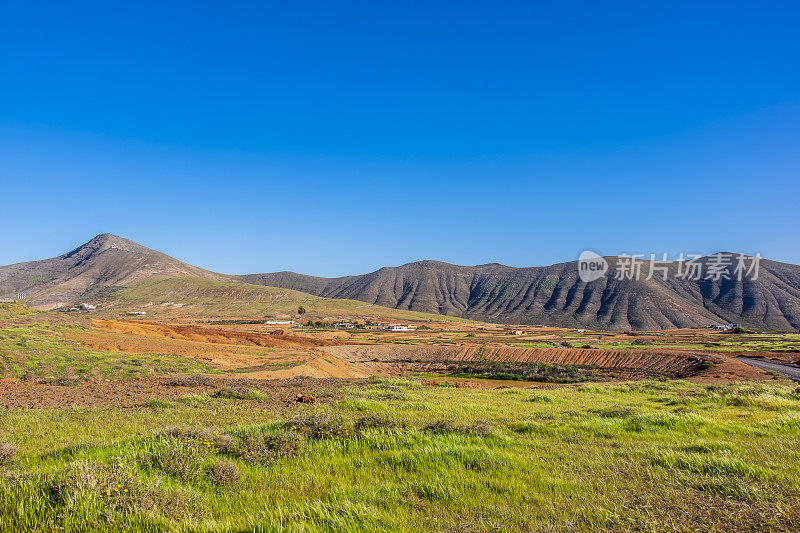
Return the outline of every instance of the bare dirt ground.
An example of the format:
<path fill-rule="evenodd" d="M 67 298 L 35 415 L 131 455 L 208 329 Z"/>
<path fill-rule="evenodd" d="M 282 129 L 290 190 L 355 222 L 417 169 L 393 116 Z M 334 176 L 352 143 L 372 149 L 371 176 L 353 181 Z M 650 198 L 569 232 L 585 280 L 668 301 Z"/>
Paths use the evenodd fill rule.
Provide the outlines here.
<path fill-rule="evenodd" d="M 644 349 L 534 348 L 507 345 L 509 341 L 531 339 L 535 342 L 550 339 L 555 344 L 576 335 L 576 331 L 562 328 L 541 328 L 522 332 L 500 326 L 473 324 L 435 324 L 436 328 L 398 333 L 372 330 L 300 330 L 255 324 L 217 326 L 118 320 L 92 320 L 93 329 L 69 332 L 68 339 L 92 348 L 139 353 L 170 353 L 194 358 L 220 370 L 256 379 L 288 379 L 299 377 L 363 378 L 372 375 L 395 375 L 411 372 L 437 371 L 437 365 L 444 361 L 473 361 L 477 360 L 586 365 L 598 368 L 610 379 L 675 378 L 712 382 L 758 379 L 773 379 L 770 375 L 727 355 L 666 349 L 662 346 Z M 677 330 L 655 333 L 679 344 L 710 335 L 707 330 Z M 585 332 L 585 337 L 601 338 L 605 341 L 631 341 L 632 335 L 616 332 Z M 635 337 L 647 336 L 638 332 Z"/>
<path fill-rule="evenodd" d="M 281 328 L 262 324 L 213 325 L 133 320 L 90 320 L 49 313 L 21 319 L 17 323 L 53 323 L 70 326 L 59 333 L 68 342 L 94 349 L 139 354 L 174 354 L 198 360 L 214 370 L 212 385 L 196 388 L 166 386 L 166 379 L 155 377 L 123 381 L 94 379 L 67 386 L 12 379 L 0 379 L 0 408 L 52 408 L 76 406 L 116 405 L 132 409 L 153 398 L 172 400 L 187 394 L 206 394 L 215 387 L 245 379 L 267 396 L 266 406 L 277 406 L 299 394 L 328 390 L 372 376 L 395 376 L 418 373 L 436 374 L 445 363 L 483 361 L 589 366 L 598 370 L 603 379 L 611 380 L 676 378 L 708 383 L 781 378 L 725 354 L 665 349 L 663 345 L 641 349 L 610 349 L 558 347 L 538 348 L 510 345 L 519 342 L 537 343 L 547 338 L 557 345 L 583 334 L 582 339 L 629 342 L 648 333 L 584 332 L 559 328 L 538 328 L 520 332 L 508 327 L 476 324 L 429 324 L 427 329 L 399 333 L 371 330 L 326 330 Z M 459 379 L 437 376 L 428 379 L 432 384 L 444 378 L 457 386 L 486 388 L 547 386 L 529 381 L 489 379 Z M 710 335 L 704 329 L 654 333 L 679 344 Z"/>
<path fill-rule="evenodd" d="M 151 378 L 120 381 L 116 380 L 97 380 L 68 385 L 55 385 L 16 379 L 0 379 L 0 409 L 19 408 L 54 408 L 111 406 L 121 408 L 141 408 L 149 399 L 176 400 L 188 394 L 208 394 L 222 387 L 244 387 L 257 390 L 265 396 L 264 401 L 248 400 L 264 409 L 276 409 L 294 403 L 298 394 L 311 395 L 319 402 L 332 401 L 338 398 L 343 387 L 360 385 L 358 381 L 337 379 L 293 379 L 277 380 L 231 379 L 212 377 L 209 385 L 199 386 L 171 386 L 168 378 Z"/>

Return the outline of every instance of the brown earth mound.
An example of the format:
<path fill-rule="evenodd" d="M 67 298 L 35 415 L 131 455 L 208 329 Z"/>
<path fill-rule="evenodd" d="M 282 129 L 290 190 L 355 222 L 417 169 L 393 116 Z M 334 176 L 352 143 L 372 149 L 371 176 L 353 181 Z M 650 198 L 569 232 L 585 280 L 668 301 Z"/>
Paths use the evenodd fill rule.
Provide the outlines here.
<path fill-rule="evenodd" d="M 118 320 L 97 320 L 91 320 L 94 326 L 105 331 L 125 333 L 136 335 L 168 337 L 172 339 L 187 340 L 208 343 L 231 344 L 246 345 L 273 348 L 308 348 L 328 345 L 328 341 L 313 338 L 296 336 L 284 333 L 280 335 L 247 331 L 240 331 L 233 328 L 219 328 L 195 325 L 174 325 Z"/>

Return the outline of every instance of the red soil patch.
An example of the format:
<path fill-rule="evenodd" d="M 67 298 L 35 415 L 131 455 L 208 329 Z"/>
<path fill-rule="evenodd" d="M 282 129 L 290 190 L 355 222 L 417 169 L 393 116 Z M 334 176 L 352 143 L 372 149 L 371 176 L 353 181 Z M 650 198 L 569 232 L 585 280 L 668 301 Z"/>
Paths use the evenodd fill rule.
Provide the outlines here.
<path fill-rule="evenodd" d="M 243 331 L 232 328 L 223 328 L 194 325 L 172 325 L 115 320 L 91 320 L 94 326 L 104 331 L 115 332 L 144 336 L 166 337 L 171 339 L 220 344 L 232 344 L 273 348 L 308 348 L 329 345 L 330 341 L 315 338 L 295 336 L 290 334 L 274 335 L 259 332 Z"/>

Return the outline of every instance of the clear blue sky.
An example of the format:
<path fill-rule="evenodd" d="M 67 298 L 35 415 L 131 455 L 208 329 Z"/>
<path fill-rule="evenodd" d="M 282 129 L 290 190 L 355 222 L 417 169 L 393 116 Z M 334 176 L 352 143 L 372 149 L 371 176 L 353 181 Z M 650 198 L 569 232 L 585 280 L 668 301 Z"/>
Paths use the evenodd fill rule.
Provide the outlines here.
<path fill-rule="evenodd" d="M 0 265 L 58 255 L 104 231 L 118 234 L 205 268 L 230 273 L 290 270 L 319 275 L 361 273 L 424 258 L 464 264 L 499 262 L 514 266 L 540 265 L 575 259 L 585 247 L 604 254 L 736 251 L 800 264 L 800 5 L 796 2 L 360 2 L 37 2 L 0 0 Z"/>

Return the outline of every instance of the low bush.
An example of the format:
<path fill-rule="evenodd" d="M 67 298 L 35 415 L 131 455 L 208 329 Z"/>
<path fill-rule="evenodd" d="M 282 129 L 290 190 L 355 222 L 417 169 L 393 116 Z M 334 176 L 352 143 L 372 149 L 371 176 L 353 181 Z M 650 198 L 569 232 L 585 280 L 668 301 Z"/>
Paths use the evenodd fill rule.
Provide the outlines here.
<path fill-rule="evenodd" d="M 203 473 L 204 454 L 209 450 L 195 443 L 179 439 L 161 439 L 157 446 L 144 457 L 143 461 L 160 470 L 185 482 L 191 482 L 201 477 Z"/>
<path fill-rule="evenodd" d="M 207 376 L 196 374 L 195 375 L 181 376 L 176 376 L 165 379 L 165 385 L 170 386 L 197 387 L 209 387 L 213 385 L 212 380 Z"/>
<path fill-rule="evenodd" d="M 239 445 L 239 441 L 234 437 L 228 434 L 214 430 L 205 428 L 195 428 L 184 426 L 170 426 L 155 434 L 155 440 L 160 441 L 181 440 L 198 447 L 220 453 L 235 454 L 235 450 Z"/>
<path fill-rule="evenodd" d="M 0 441 L 0 467 L 8 466 L 15 461 L 17 454 L 17 448 L 11 444 L 4 441 Z"/>
<path fill-rule="evenodd" d="M 372 429 L 383 430 L 387 430 L 398 427 L 405 427 L 405 423 L 400 423 L 390 416 L 374 415 L 370 415 L 361 418 L 355 423 L 354 427 L 355 431 L 359 432 Z"/>
<path fill-rule="evenodd" d="M 263 401 L 267 398 L 262 393 L 254 389 L 249 389 L 245 387 L 224 387 L 211 394 L 211 397 L 225 399 L 242 399 L 259 401 Z"/>
<path fill-rule="evenodd" d="M 709 476 L 693 486 L 696 490 L 729 499 L 747 502 L 754 502 L 760 500 L 761 496 L 757 488 L 750 485 L 736 478 L 720 476 Z"/>
<path fill-rule="evenodd" d="M 295 455 L 301 451 L 305 439 L 298 431 L 286 430 L 275 432 L 262 428 L 256 428 L 233 435 L 209 429 L 177 426 L 165 428 L 154 436 L 154 441 L 163 445 L 146 456 L 146 461 L 184 480 L 197 479 L 209 455 L 214 454 L 226 455 L 253 463 L 266 464 L 278 457 Z"/>
<path fill-rule="evenodd" d="M 732 445 L 724 442 L 698 442 L 680 447 L 680 451 L 688 453 L 703 454 L 726 453 L 733 453 L 737 451 Z"/>
<path fill-rule="evenodd" d="M 233 462 L 229 460 L 218 460 L 213 463 L 210 468 L 208 474 L 209 478 L 215 483 L 222 486 L 231 484 L 237 482 L 240 478 L 240 472 L 238 466 Z"/>
<path fill-rule="evenodd" d="M 549 404 L 554 402 L 556 400 L 552 396 L 539 394 L 537 394 L 524 399 L 528 402 L 539 403 L 545 403 Z"/>
<path fill-rule="evenodd" d="M 323 414 L 315 414 L 305 417 L 296 417 L 283 424 L 282 427 L 289 430 L 298 431 L 307 438 L 316 439 L 332 438 L 351 435 L 353 431 L 343 419 Z"/>
<path fill-rule="evenodd" d="M 46 378 L 39 380 L 39 384 L 43 384 L 59 386 L 79 386 L 82 382 L 80 379 L 66 376 L 62 376 L 57 378 L 53 377 Z"/>
<path fill-rule="evenodd" d="M 142 511 L 146 512 L 159 511 L 167 517 L 177 519 L 196 518 L 202 514 L 202 506 L 196 498 L 184 492 L 172 491 L 145 483 L 134 475 L 132 466 L 117 457 L 109 464 L 93 462 L 83 460 L 71 463 L 54 475 L 49 483 L 48 493 L 54 502 L 61 505 L 82 497 L 94 497 L 99 500 L 104 511 L 113 511 L 124 515 Z"/>
<path fill-rule="evenodd" d="M 717 364 L 710 360 L 702 360 L 697 366 L 697 370 L 701 371 L 708 370 L 715 367 L 716 365 Z"/>
<path fill-rule="evenodd" d="M 156 410 L 157 409 L 168 408 L 174 406 L 171 402 L 161 399 L 155 398 L 146 401 L 143 405 L 145 407 Z"/>
<path fill-rule="evenodd" d="M 259 431 L 242 434 L 240 445 L 235 455 L 248 462 L 266 464 L 280 457 L 289 457 L 298 454 L 302 449 L 304 442 L 304 437 L 296 431 L 280 431 L 275 434 Z"/>
<path fill-rule="evenodd" d="M 207 396 L 195 394 L 187 394 L 189 395 L 184 395 L 176 400 L 182 404 L 194 406 L 203 405 L 208 403 L 212 400 Z"/>

